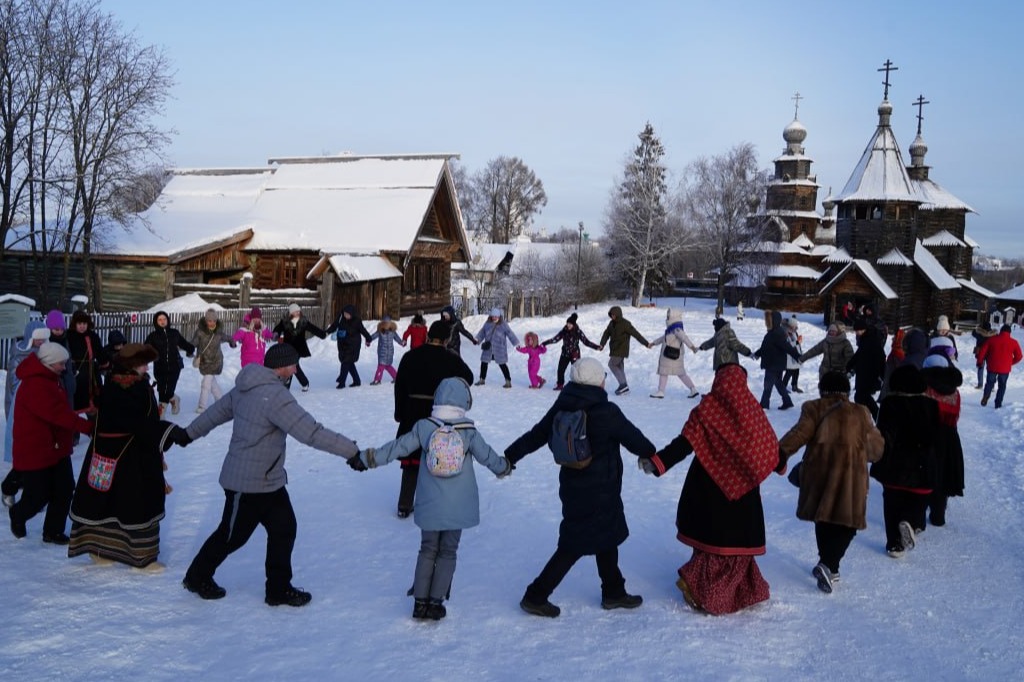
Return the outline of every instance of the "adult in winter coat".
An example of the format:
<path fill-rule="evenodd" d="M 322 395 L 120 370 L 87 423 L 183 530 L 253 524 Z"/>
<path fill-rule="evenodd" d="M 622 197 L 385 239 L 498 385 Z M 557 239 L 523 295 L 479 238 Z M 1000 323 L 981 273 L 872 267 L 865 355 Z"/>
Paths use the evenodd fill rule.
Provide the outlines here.
<path fill-rule="evenodd" d="M 713 336 L 699 345 L 700 350 L 715 349 L 712 362 L 714 371 L 718 370 L 723 364 L 739 364 L 738 356 L 743 355 L 748 357 L 752 356 L 752 352 L 746 345 L 739 341 L 729 324 L 724 318 L 717 318 L 712 322 L 715 332 Z"/>
<path fill-rule="evenodd" d="M 311 357 L 307 341 L 308 335 L 312 335 L 322 339 L 326 339 L 326 332 L 305 317 L 300 306 L 292 302 L 288 307 L 287 315 L 278 322 L 273 331 L 278 340 L 291 345 L 296 351 L 300 358 L 300 363 L 296 365 L 296 371 L 295 375 L 304 392 L 308 391 L 310 383 L 306 375 L 301 368 L 301 359 Z"/>
<path fill-rule="evenodd" d="M 449 328 L 449 336 L 446 344 L 446 348 L 457 355 L 461 355 L 461 337 L 465 337 L 474 345 L 480 344 L 476 339 L 465 327 L 462 321 L 457 315 L 452 306 L 447 306 L 441 310 L 440 321 L 444 322 Z"/>
<path fill-rule="evenodd" d="M 20 380 L 17 376 L 16 369 L 26 357 L 35 353 L 42 344 L 46 342 L 50 335 L 49 330 L 40 321 L 31 321 L 26 324 L 21 341 L 11 345 L 8 357 L 6 372 L 4 411 L 5 411 L 4 461 L 13 462 L 13 407 Z M 13 467 L 8 472 L 0 486 L 4 506 L 9 507 L 13 505 L 18 491 L 21 489 L 21 476 Z"/>
<path fill-rule="evenodd" d="M 812 572 L 822 592 L 831 593 L 834 583 L 839 577 L 840 562 L 857 532 L 866 528 L 866 511 L 868 491 L 868 463 L 878 461 L 884 449 L 884 440 L 866 408 L 849 401 L 850 383 L 845 373 L 831 372 L 820 378 L 819 385 L 820 398 L 802 404 L 800 420 L 780 439 L 779 447 L 783 462 L 801 448 L 806 446 L 799 472 L 799 493 L 796 512 L 797 518 L 814 523 L 819 560 Z"/>
<path fill-rule="evenodd" d="M 819 378 L 830 372 L 846 373 L 848 364 L 854 355 L 854 349 L 841 325 L 833 323 L 828 326 L 826 335 L 822 340 L 800 355 L 798 361 L 802 363 L 822 354 L 821 363 L 818 370 Z"/>
<path fill-rule="evenodd" d="M 244 368 L 250 364 L 262 364 L 268 347 L 268 342 L 272 340 L 274 335 L 271 329 L 263 325 L 262 312 L 259 307 L 253 307 L 250 312 L 243 316 L 243 326 L 239 327 L 231 339 L 241 346 L 240 355 L 240 366 Z"/>
<path fill-rule="evenodd" d="M 552 338 L 543 341 L 541 345 L 546 346 L 561 341 L 562 347 L 557 366 L 557 383 L 553 390 L 561 390 L 564 385 L 566 369 L 581 358 L 580 343 L 595 350 L 600 350 L 600 346 L 589 339 L 578 325 L 578 317 L 576 312 L 569 315 L 563 328 Z"/>
<path fill-rule="evenodd" d="M 642 597 L 626 593 L 624 578 L 618 566 L 618 548 L 629 535 L 621 495 L 623 468 L 620 446 L 637 456 L 651 456 L 655 447 L 626 417 L 617 405 L 610 402 L 604 386 L 605 372 L 597 359 L 583 358 L 573 365 L 571 379 L 542 419 L 505 450 L 505 455 L 513 464 L 550 442 L 555 414 L 564 411 L 584 411 L 586 415 L 586 434 L 592 450 L 592 462 L 585 468 L 559 467 L 559 497 L 563 506 L 557 549 L 535 580 L 527 587 L 520 605 L 524 611 L 537 616 L 557 617 L 561 610 L 549 601 L 550 596 L 576 562 L 584 556 L 594 555 L 601 582 L 602 608 L 636 608 L 642 604 Z"/>
<path fill-rule="evenodd" d="M 463 530 L 479 525 L 479 496 L 473 463 L 474 459 L 499 477 L 507 476 L 512 466 L 487 443 L 466 414 L 473 404 L 469 383 L 461 378 L 445 378 L 437 387 L 430 419 L 419 419 L 412 431 L 382 446 L 361 451 L 358 459 L 369 468 L 380 466 L 419 450 L 427 450 L 435 433 L 444 425 L 449 425 L 460 440 L 465 458 L 458 473 L 448 477 L 435 476 L 425 467 L 420 467 L 415 522 L 421 530 L 421 542 L 415 571 L 412 594 L 415 600 L 413 618 L 438 620 L 447 614 L 442 602 L 449 596 L 457 559 L 457 552 Z M 349 464 L 356 468 L 357 459 L 353 458 Z"/>
<path fill-rule="evenodd" d="M 493 308 L 483 326 L 476 334 L 475 339 L 481 346 L 481 361 L 479 379 L 475 385 L 480 386 L 485 384 L 488 365 L 492 360 L 497 363 L 505 379 L 504 388 L 512 388 L 511 376 L 508 366 L 508 346 L 509 342 L 514 347 L 519 345 L 519 340 L 505 320 L 501 309 Z"/>
<path fill-rule="evenodd" d="M 983 388 L 985 376 L 984 363 L 978 364 L 977 360 L 985 343 L 996 334 L 990 322 L 986 320 L 972 331 L 972 336 L 975 340 L 974 355 L 977 368 L 977 383 L 975 388 L 979 389 Z"/>
<path fill-rule="evenodd" d="M 977 360 L 979 366 L 985 363 L 987 367 L 987 375 L 981 402 L 982 406 L 986 406 L 989 400 L 994 386 L 998 384 L 995 400 L 995 409 L 1001 408 L 1003 401 L 1007 382 L 1012 366 L 1020 362 L 1023 357 L 1019 343 L 1011 336 L 1011 327 L 1003 324 L 999 333 L 984 344 Z"/>
<path fill-rule="evenodd" d="M 610 342 L 608 367 L 618 382 L 618 386 L 615 391 L 615 395 L 622 395 L 630 392 L 624 368 L 625 359 L 629 356 L 630 338 L 634 338 L 649 349 L 652 345 L 633 327 L 632 323 L 623 317 L 621 307 L 615 305 L 609 309 L 608 314 L 610 321 L 603 333 L 599 343 L 599 348 L 603 351 L 606 344 Z"/>
<path fill-rule="evenodd" d="M 696 398 L 699 394 L 692 380 L 687 373 L 685 368 L 683 347 L 689 348 L 693 353 L 697 353 L 697 347 L 685 333 L 681 310 L 669 308 L 666 317 L 666 330 L 664 334 L 651 342 L 651 346 L 665 345 L 665 347 L 659 355 L 657 371 L 659 378 L 658 390 L 650 397 L 663 399 L 669 376 L 677 376 L 690 391 L 689 398 Z"/>
<path fill-rule="evenodd" d="M 69 558 L 88 553 L 95 563 L 105 565 L 117 562 L 152 571 L 162 570 L 163 565 L 158 562 L 161 520 L 164 516 L 166 494 L 163 453 L 164 438 L 172 424 L 161 420 L 157 401 L 149 381 L 148 366 L 159 355 L 153 347 L 140 344 L 128 344 L 114 357 L 111 378 L 104 386 L 99 399 L 94 437 L 86 453 L 79 476 L 71 509 L 71 539 L 68 551 Z M 107 490 L 89 475 L 93 461 L 97 456 L 117 460 Z"/>
<path fill-rule="evenodd" d="M 394 347 L 396 343 L 404 347 L 406 342 L 397 334 L 397 324 L 391 319 L 390 315 L 384 314 L 378 324 L 376 330 L 371 336 L 371 340 L 378 340 L 377 353 L 378 364 L 371 385 L 379 385 L 385 370 L 392 378 L 392 383 L 395 383 L 396 371 L 393 365 L 394 361 Z"/>
<path fill-rule="evenodd" d="M 158 356 L 153 365 L 153 371 L 157 384 L 158 399 L 162 406 L 164 413 L 169 402 L 172 414 L 178 414 L 180 410 L 180 399 L 175 393 L 181 370 L 184 364 L 179 351 L 184 350 L 190 359 L 197 349 L 179 333 L 177 329 L 170 327 L 167 313 L 159 310 L 153 317 L 154 330 L 147 337 L 144 343 L 155 348 Z"/>
<path fill-rule="evenodd" d="M 870 475 L 883 485 L 883 512 L 886 534 L 886 551 L 893 558 L 901 557 L 916 545 L 916 534 L 926 527 L 925 512 L 929 496 L 935 488 L 935 447 L 939 431 L 938 407 L 936 401 L 924 394 L 927 386 L 920 370 L 912 365 L 905 365 L 895 370 L 890 379 L 890 392 L 883 400 L 878 413 L 877 424 L 886 441 L 883 457 L 871 466 Z"/>
<path fill-rule="evenodd" d="M 680 496 L 676 519 L 679 541 L 694 548 L 692 558 L 678 569 L 677 585 L 692 608 L 716 615 L 734 612 L 770 598 L 769 587 L 757 567 L 755 556 L 765 553 L 765 525 L 759 485 L 781 463 L 776 434 L 747 386 L 747 373 L 740 365 L 725 364 L 716 371 L 711 390 L 690 413 L 681 434 L 651 458 L 639 461 L 645 472 L 659 477 L 693 452 L 696 456 L 689 468 Z"/>
<path fill-rule="evenodd" d="M 365 328 L 361 319 L 354 305 L 349 304 L 344 307 L 339 318 L 324 331 L 328 334 L 333 334 L 336 340 L 340 365 L 337 388 L 341 389 L 345 388 L 347 379 L 351 374 L 352 380 L 351 387 L 360 386 L 361 382 L 356 365 L 358 361 L 363 340 L 369 344 L 371 340 L 371 335 Z"/>
<path fill-rule="evenodd" d="M 450 352 L 446 347 L 451 328 L 443 321 L 435 321 L 428 330 L 428 343 L 404 354 L 398 367 L 394 389 L 395 408 L 394 419 L 398 424 L 396 438 L 409 433 L 417 422 L 432 415 L 435 390 L 445 378 L 460 378 L 469 383 L 473 378 L 472 372 L 458 354 Z M 402 473 L 397 509 L 399 518 L 407 518 L 413 512 L 420 462 L 420 451 L 415 451 L 400 459 Z"/>
<path fill-rule="evenodd" d="M 787 366 L 787 358 L 799 359 L 799 353 L 788 342 L 785 329 L 782 324 L 782 314 L 777 311 L 773 311 L 770 316 L 770 327 L 764 336 L 760 347 L 753 355 L 754 359 L 760 359 L 761 367 L 764 371 L 763 389 L 760 400 L 760 404 L 763 409 L 769 409 L 771 392 L 774 388 L 783 400 L 779 410 L 785 410 L 792 408 L 794 404 L 783 383 L 782 378 Z"/>
<path fill-rule="evenodd" d="M 858 320 L 854 326 L 857 339 L 857 348 L 847 367 L 847 372 L 853 372 L 855 376 L 854 402 L 868 408 L 873 418 L 877 418 L 879 408 L 873 396 L 881 387 L 885 369 L 884 337 L 881 336 L 877 327 L 868 325 L 862 320 Z"/>
<path fill-rule="evenodd" d="M 963 496 L 965 484 L 965 468 L 963 451 L 958 429 L 961 401 L 959 390 L 963 380 L 962 372 L 941 352 L 929 354 L 924 363 L 921 373 L 927 386 L 925 395 L 935 400 L 938 407 L 938 435 L 935 442 L 935 486 L 928 500 L 929 522 L 934 526 L 943 526 L 946 522 L 946 512 L 949 497 Z"/>
<path fill-rule="evenodd" d="M 799 387 L 798 383 L 801 364 L 799 358 L 787 357 L 786 370 L 783 375 L 783 386 L 789 386 L 792 392 L 800 393 L 804 392 Z M 798 322 L 795 316 L 787 319 L 785 324 L 787 343 L 796 350 L 798 354 L 803 354 L 802 343 L 802 335 L 799 334 Z"/>
<path fill-rule="evenodd" d="M 72 370 L 75 376 L 75 389 L 73 408 L 77 411 L 89 409 L 94 405 L 94 399 L 98 396 L 101 384 L 100 375 L 100 366 L 108 361 L 103 355 L 101 339 L 93 329 L 92 317 L 86 312 L 79 310 L 72 315 L 70 327 L 67 331 L 67 348 L 69 352 Z"/>
<path fill-rule="evenodd" d="M 74 433 L 91 433 L 92 423 L 77 415 L 71 408 L 59 376 L 69 359 L 66 349 L 55 343 L 48 342 L 41 345 L 35 354 L 27 356 L 16 370 L 20 382 L 13 411 L 13 468 L 19 472 L 22 495 L 8 510 L 12 535 L 23 539 L 27 534 L 26 523 L 46 507 L 43 529 L 43 542 L 67 546 L 69 540 L 64 531 L 74 488 L 71 456 Z"/>
<path fill-rule="evenodd" d="M 201 389 L 196 412 L 201 413 L 206 407 L 211 397 L 214 401 L 220 399 L 222 391 L 217 378 L 223 371 L 224 359 L 221 344 L 228 343 L 232 349 L 237 345 L 233 338 L 227 335 L 215 309 L 211 308 L 206 311 L 203 320 L 199 321 L 190 341 L 197 349 L 198 368 L 201 376 Z"/>
<path fill-rule="evenodd" d="M 220 483 L 226 493 L 221 523 L 203 545 L 186 572 L 182 586 L 204 599 L 220 599 L 227 592 L 214 581 L 214 573 L 229 554 L 244 546 L 258 525 L 265 527 L 267 537 L 265 602 L 269 605 L 303 606 L 312 599 L 310 593 L 293 586 L 291 559 L 297 528 L 296 518 L 286 488 L 286 443 L 288 435 L 308 446 L 349 459 L 359 453 L 356 445 L 346 437 L 325 427 L 299 405 L 284 383 L 295 374 L 299 354 L 289 344 L 276 344 L 268 350 L 263 364 L 249 364 L 236 377 L 235 387 L 194 420 L 187 428 L 173 427 L 170 437 L 175 444 L 185 446 L 228 421 L 233 421 L 233 429 L 220 476 Z"/>

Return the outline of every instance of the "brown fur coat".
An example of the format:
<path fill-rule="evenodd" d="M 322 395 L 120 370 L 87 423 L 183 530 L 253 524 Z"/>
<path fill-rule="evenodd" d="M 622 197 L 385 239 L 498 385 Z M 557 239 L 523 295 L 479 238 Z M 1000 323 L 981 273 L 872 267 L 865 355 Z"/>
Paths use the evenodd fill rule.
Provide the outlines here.
<path fill-rule="evenodd" d="M 884 450 L 884 439 L 874 424 L 867 408 L 850 402 L 846 395 L 827 395 L 821 399 L 805 402 L 800 418 L 791 430 L 780 439 L 780 454 L 787 458 L 806 445 L 800 476 L 800 487 L 796 516 L 802 520 L 831 523 L 859 529 L 866 529 L 866 509 L 868 490 L 868 463 L 879 460 Z"/>

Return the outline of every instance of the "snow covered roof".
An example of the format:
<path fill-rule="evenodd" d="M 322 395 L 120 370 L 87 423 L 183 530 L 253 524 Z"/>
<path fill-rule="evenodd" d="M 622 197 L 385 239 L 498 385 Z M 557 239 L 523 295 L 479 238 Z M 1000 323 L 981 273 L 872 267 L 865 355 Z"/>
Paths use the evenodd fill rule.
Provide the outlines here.
<path fill-rule="evenodd" d="M 402 273 L 386 258 L 377 254 L 353 254 L 335 254 L 327 257 L 327 261 L 343 283 L 362 282 L 403 277 Z"/>
<path fill-rule="evenodd" d="M 15 302 L 24 305 L 29 308 L 33 308 L 36 304 L 35 300 L 18 294 L 7 293 L 7 294 L 0 295 L 0 303 Z"/>
<path fill-rule="evenodd" d="M 211 308 L 221 311 L 225 309 L 220 304 L 208 302 L 196 293 L 190 293 L 157 304 L 148 309 L 140 312 L 149 313 L 154 313 L 161 311 L 168 313 L 179 313 L 204 312 Z"/>
<path fill-rule="evenodd" d="M 924 210 L 934 210 L 943 209 L 962 210 L 966 212 L 976 212 L 971 207 L 932 180 L 911 180 L 919 199 L 923 202 L 920 208 Z"/>
<path fill-rule="evenodd" d="M 833 200 L 838 201 L 900 201 L 917 202 L 921 201 L 915 191 L 903 162 L 898 144 L 889 123 L 889 118 L 892 108 L 888 101 L 883 101 L 879 108 L 879 125 L 865 149 L 861 158 L 843 189 Z"/>
<path fill-rule="evenodd" d="M 915 240 L 914 262 L 930 282 L 938 289 L 943 290 L 957 289 L 961 287 L 957 282 L 922 244 L 920 240 Z"/>
<path fill-rule="evenodd" d="M 812 180 L 805 178 L 792 178 L 788 179 L 780 178 L 773 178 L 768 181 L 767 185 L 795 185 L 813 187 L 821 187 L 818 183 Z M 786 156 L 782 156 L 775 159 L 775 162 L 787 160 L 792 160 L 798 157 Z"/>
<path fill-rule="evenodd" d="M 902 253 L 898 248 L 894 248 L 876 260 L 876 265 L 914 266 L 914 262 Z"/>
<path fill-rule="evenodd" d="M 849 263 L 853 261 L 852 257 L 844 247 L 838 247 L 822 260 L 825 263 L 834 264 Z"/>
<path fill-rule="evenodd" d="M 778 278 L 808 279 L 813 280 L 819 279 L 823 273 L 807 266 L 795 265 L 774 265 L 768 272 L 767 277 Z"/>
<path fill-rule="evenodd" d="M 808 238 L 806 234 L 802 233 L 790 243 L 794 245 L 803 248 L 814 248 L 814 242 Z"/>
<path fill-rule="evenodd" d="M 946 230 L 943 230 L 922 240 L 923 246 L 939 246 L 946 247 L 950 246 L 967 247 L 967 244 Z"/>
<path fill-rule="evenodd" d="M 853 259 L 822 288 L 821 295 L 830 289 L 844 277 L 851 269 L 857 269 L 865 279 L 880 295 L 889 300 L 894 300 L 899 297 L 896 293 L 881 276 L 869 262 L 863 259 Z"/>
<path fill-rule="evenodd" d="M 1024 284 L 1021 284 L 1006 290 L 998 294 L 996 298 L 1009 300 L 1024 301 Z"/>
<path fill-rule="evenodd" d="M 788 217 L 806 218 L 819 220 L 823 217 L 815 211 L 778 209 L 765 212 L 769 215 Z"/>
<path fill-rule="evenodd" d="M 491 243 L 473 244 L 473 260 L 479 255 L 479 261 L 470 267 L 477 271 L 494 271 L 509 253 L 514 254 L 508 274 L 513 275 L 519 274 L 526 265 L 533 259 L 544 261 L 557 257 L 567 249 L 571 249 L 574 254 L 578 246 L 573 244 L 538 242 L 533 242 L 526 238 L 515 239 L 510 244 L 495 244 Z"/>
<path fill-rule="evenodd" d="M 973 249 L 975 248 L 979 248 L 980 244 L 974 240 L 968 235 L 965 233 L 964 237 L 964 241 L 967 245 Z"/>
<path fill-rule="evenodd" d="M 998 297 L 995 293 L 980 285 L 972 279 L 957 278 L 956 281 L 963 287 L 989 299 Z"/>
<path fill-rule="evenodd" d="M 837 252 L 837 247 L 832 244 L 816 244 L 810 251 L 810 255 L 826 257 Z"/>

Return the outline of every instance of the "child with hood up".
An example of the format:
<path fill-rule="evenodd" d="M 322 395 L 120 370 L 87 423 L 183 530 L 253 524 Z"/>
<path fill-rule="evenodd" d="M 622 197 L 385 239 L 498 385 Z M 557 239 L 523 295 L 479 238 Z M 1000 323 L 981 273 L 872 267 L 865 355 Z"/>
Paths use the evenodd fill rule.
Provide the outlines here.
<path fill-rule="evenodd" d="M 512 346 L 518 346 L 519 340 L 504 319 L 502 310 L 494 307 L 490 312 L 490 316 L 476 335 L 475 342 L 479 343 L 482 351 L 479 378 L 475 385 L 480 386 L 485 384 L 488 365 L 492 359 L 497 363 L 505 379 L 504 388 L 512 388 L 511 376 L 507 365 L 508 359 L 507 343 L 511 342 Z"/>
<path fill-rule="evenodd" d="M 170 404 L 172 414 L 178 414 L 180 410 L 180 400 L 175 391 L 184 364 L 179 351 L 184 350 L 190 359 L 197 349 L 180 334 L 178 330 L 170 326 L 168 313 L 159 311 L 154 314 L 153 322 L 154 330 L 147 337 L 144 343 L 154 347 L 159 354 L 153 364 L 153 374 L 157 383 L 158 399 L 161 405 L 161 414 L 165 414 L 167 405 Z"/>
<path fill-rule="evenodd" d="M 684 330 L 681 310 L 669 308 L 666 317 L 667 326 L 665 334 L 651 342 L 652 346 L 664 344 L 665 348 L 659 355 L 657 371 L 659 378 L 658 390 L 650 396 L 654 398 L 664 398 L 665 391 L 669 376 L 677 376 L 690 391 L 689 398 L 697 398 L 700 394 L 696 388 L 694 383 L 685 370 L 683 347 L 689 348 L 693 353 L 697 353 L 697 346 L 689 339 Z"/>
<path fill-rule="evenodd" d="M 241 346 L 240 357 L 241 367 L 243 368 L 250 364 L 256 364 L 263 365 L 268 342 L 273 339 L 273 331 L 263 325 L 261 308 L 253 307 L 250 312 L 243 317 L 243 326 L 238 329 L 231 339 Z"/>
<path fill-rule="evenodd" d="M 489 446 L 466 414 L 473 405 L 469 384 L 462 378 L 446 378 L 441 381 L 435 393 L 431 416 L 416 423 L 411 431 L 377 448 L 367 448 L 348 461 L 356 471 L 381 466 L 422 449 L 424 462 L 419 468 L 414 521 L 421 530 L 421 543 L 416 565 L 412 595 L 415 600 L 412 616 L 416 619 L 439 620 L 447 615 L 443 603 L 449 594 L 457 560 L 457 552 L 463 530 L 479 525 L 479 494 L 473 464 L 474 459 L 500 478 L 508 475 L 512 468 L 510 462 Z M 457 465 L 462 470 L 446 477 L 433 474 L 429 465 L 432 441 L 455 443 L 448 436 L 453 435 L 461 440 L 461 460 Z M 449 452 L 457 460 L 459 447 L 453 443 Z M 451 429 L 447 435 L 440 429 Z"/>
<path fill-rule="evenodd" d="M 531 389 L 539 389 L 546 383 L 545 379 L 539 375 L 541 363 L 541 357 L 546 351 L 546 347 L 539 344 L 539 336 L 534 332 L 530 331 L 525 336 L 525 346 L 517 346 L 516 350 L 521 353 L 528 355 L 527 362 L 527 366 Z"/>
<path fill-rule="evenodd" d="M 562 347 L 557 368 L 557 381 L 554 391 L 562 390 L 565 378 L 565 370 L 581 358 L 580 347 L 581 343 L 595 350 L 600 350 L 600 346 L 590 341 L 579 326 L 577 313 L 573 312 L 567 319 L 562 329 L 552 338 L 541 343 L 545 346 L 561 341 Z"/>
<path fill-rule="evenodd" d="M 346 387 L 345 382 L 351 374 L 352 380 L 351 387 L 361 386 L 361 381 L 356 366 L 360 353 L 361 348 L 360 337 L 364 338 L 368 345 L 371 341 L 371 335 L 365 328 L 357 310 L 354 305 L 348 304 L 343 309 L 339 318 L 324 331 L 336 340 L 340 365 L 337 388 L 342 389 Z"/>
<path fill-rule="evenodd" d="M 608 363 L 608 367 L 618 382 L 618 386 L 615 391 L 615 395 L 622 395 L 630 392 L 624 368 L 625 359 L 629 356 L 630 337 L 634 338 L 649 349 L 652 344 L 645 339 L 622 314 L 621 306 L 614 306 L 609 309 L 608 315 L 610 320 L 600 340 L 599 349 L 603 351 L 606 344 L 610 341 L 610 355 Z"/>
<path fill-rule="evenodd" d="M 417 311 L 411 321 L 409 326 L 402 335 L 402 340 L 409 343 L 409 349 L 415 349 L 427 342 L 428 329 L 422 311 Z"/>
<path fill-rule="evenodd" d="M 371 341 L 366 342 L 369 348 L 373 339 L 378 341 L 377 353 L 378 359 L 378 365 L 371 385 L 379 385 L 383 374 L 385 371 L 391 376 L 393 384 L 396 377 L 396 370 L 394 366 L 394 344 L 397 343 L 402 346 L 406 345 L 404 340 L 398 336 L 396 323 L 391 319 L 390 315 L 384 314 L 377 326 L 376 330 L 370 337 Z"/>

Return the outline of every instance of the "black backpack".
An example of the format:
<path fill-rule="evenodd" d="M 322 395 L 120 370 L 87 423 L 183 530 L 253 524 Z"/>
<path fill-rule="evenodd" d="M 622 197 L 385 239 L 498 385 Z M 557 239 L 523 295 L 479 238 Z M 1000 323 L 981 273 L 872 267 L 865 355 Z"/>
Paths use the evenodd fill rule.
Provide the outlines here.
<path fill-rule="evenodd" d="M 587 416 L 585 411 L 581 410 L 574 411 L 559 411 L 554 416 L 548 445 L 552 452 L 555 462 L 562 466 L 579 469 L 585 468 L 591 463 L 592 457 L 590 442 L 587 437 Z"/>

